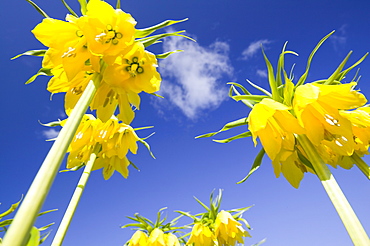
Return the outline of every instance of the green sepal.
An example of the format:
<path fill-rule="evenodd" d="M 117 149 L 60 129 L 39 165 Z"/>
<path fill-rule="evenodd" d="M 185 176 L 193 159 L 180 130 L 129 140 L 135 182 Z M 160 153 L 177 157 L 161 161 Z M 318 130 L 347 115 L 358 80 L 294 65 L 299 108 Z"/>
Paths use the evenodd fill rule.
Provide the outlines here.
<path fill-rule="evenodd" d="M 186 32 L 184 31 L 176 31 L 178 32 L 166 33 L 160 34 L 151 36 L 149 37 L 138 39 L 136 40 L 139 41 L 145 46 L 143 47 L 147 47 L 153 44 L 159 43 L 160 41 L 158 40 L 162 39 L 166 37 L 173 36 L 177 36 L 187 38 L 193 41 L 195 41 L 195 40 L 187 36 L 180 34 Z"/>
<path fill-rule="evenodd" d="M 265 152 L 264 148 L 262 148 L 257 155 L 249 172 L 247 176 L 240 181 L 236 183 L 239 184 L 240 184 L 246 181 L 251 175 L 252 174 L 259 168 L 262 162 L 262 160 L 265 154 Z"/>
<path fill-rule="evenodd" d="M 336 31 L 333 31 L 331 32 L 319 41 L 319 42 L 310 54 L 308 59 L 307 62 L 305 73 L 300 77 L 296 85 L 296 87 L 304 84 L 307 78 L 310 67 L 313 57 L 322 44 Z"/>
<path fill-rule="evenodd" d="M 246 125 L 248 124 L 247 119 L 246 117 L 228 123 L 224 125 L 222 129 L 216 132 L 212 132 L 212 133 L 205 134 L 195 137 L 196 138 L 200 138 L 211 137 L 219 133 L 230 129 L 239 126 Z"/>
<path fill-rule="evenodd" d="M 51 68 L 41 68 L 38 72 L 26 81 L 25 84 L 29 84 L 33 82 L 38 76 L 42 75 L 49 76 L 53 76 L 53 74 L 51 72 Z"/>
<path fill-rule="evenodd" d="M 80 10 L 83 16 L 84 15 L 85 15 L 87 11 L 87 4 L 86 0 L 78 0 L 78 1 L 80 5 Z"/>
<path fill-rule="evenodd" d="M 160 54 L 155 55 L 157 59 L 164 59 L 168 57 L 170 55 L 176 53 L 183 52 L 183 50 L 174 50 L 176 51 L 172 51 Z"/>
<path fill-rule="evenodd" d="M 30 0 L 25 0 L 32 5 L 44 18 L 51 18 L 45 13 L 47 12 L 45 12 L 36 4 L 32 1 Z"/>
<path fill-rule="evenodd" d="M 64 5 L 70 13 L 72 15 L 77 18 L 79 17 L 73 10 L 65 1 L 66 0 L 61 0 Z"/>
<path fill-rule="evenodd" d="M 214 142 L 223 143 L 228 143 L 234 140 L 248 137 L 252 136 L 251 132 L 249 131 L 242 133 L 226 139 L 218 140 L 213 140 Z"/>
<path fill-rule="evenodd" d="M 25 55 L 32 56 L 36 56 L 40 57 L 44 56 L 47 50 L 29 50 L 31 51 L 27 51 L 21 54 L 15 56 L 10 59 L 13 60 L 19 58 L 21 56 Z"/>
<path fill-rule="evenodd" d="M 28 246 L 38 246 L 39 244 L 40 238 L 40 234 L 39 230 L 35 227 L 32 227 L 32 228 L 30 232 L 30 237 L 27 244 L 25 245 Z"/>
<path fill-rule="evenodd" d="M 146 37 L 157 30 L 158 30 L 165 27 L 188 20 L 188 18 L 186 18 L 182 20 L 168 20 L 164 21 L 161 23 L 157 24 L 157 25 L 142 29 L 136 29 L 135 36 L 135 38 L 142 38 Z"/>

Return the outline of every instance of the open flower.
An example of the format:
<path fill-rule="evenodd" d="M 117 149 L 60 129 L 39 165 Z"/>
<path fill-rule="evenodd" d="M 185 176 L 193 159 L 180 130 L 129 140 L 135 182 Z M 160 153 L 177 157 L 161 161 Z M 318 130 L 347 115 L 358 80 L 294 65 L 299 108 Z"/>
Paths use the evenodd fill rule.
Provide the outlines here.
<path fill-rule="evenodd" d="M 313 144 L 317 146 L 323 144 L 329 147 L 337 154 L 347 156 L 352 155 L 355 148 L 355 143 L 353 139 L 353 135 L 351 122 L 346 118 L 340 115 L 339 110 L 345 110 L 357 108 L 365 104 L 367 99 L 360 93 L 352 88 L 357 84 L 353 82 L 348 84 L 332 85 L 323 85 L 315 83 L 310 83 L 297 87 L 293 102 L 295 113 L 301 126 L 305 128 L 307 136 Z"/>
<path fill-rule="evenodd" d="M 219 243 L 219 245 L 222 245 L 235 246 L 236 242 L 240 243 L 244 243 L 243 237 L 251 237 L 247 231 L 243 229 L 242 224 L 234 219 L 232 215 L 228 212 L 221 210 L 217 215 L 217 217 L 215 223 L 215 234 L 217 239 Z"/>

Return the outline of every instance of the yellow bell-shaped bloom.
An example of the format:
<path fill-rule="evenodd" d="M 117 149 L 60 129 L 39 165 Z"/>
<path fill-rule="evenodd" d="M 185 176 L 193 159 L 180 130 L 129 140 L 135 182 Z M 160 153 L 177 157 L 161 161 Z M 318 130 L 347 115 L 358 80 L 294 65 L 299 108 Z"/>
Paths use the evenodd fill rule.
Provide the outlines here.
<path fill-rule="evenodd" d="M 300 124 L 306 131 L 306 135 L 315 146 L 323 144 L 329 147 L 337 154 L 347 156 L 352 155 L 355 148 L 355 143 L 353 139 L 353 135 L 351 122 L 339 113 L 340 109 L 344 110 L 351 109 L 364 105 L 367 100 L 362 94 L 352 88 L 357 84 L 353 82 L 348 84 L 330 85 L 323 85 L 315 83 L 307 84 L 297 87 L 293 102 L 294 111 Z"/>
<path fill-rule="evenodd" d="M 244 243 L 243 237 L 251 237 L 247 231 L 243 229 L 241 223 L 235 220 L 230 213 L 223 210 L 221 210 L 217 215 L 215 223 L 215 235 L 218 241 L 218 245 L 223 246 L 235 246 L 236 243 Z"/>
<path fill-rule="evenodd" d="M 189 240 L 188 239 L 187 245 L 200 246 L 214 246 L 215 244 L 216 238 L 214 234 L 208 226 L 204 225 L 201 223 L 195 223 L 192 229 Z"/>
<path fill-rule="evenodd" d="M 174 234 L 170 233 L 165 233 L 164 236 L 165 245 L 168 246 L 180 246 L 180 243 L 178 239 Z"/>
<path fill-rule="evenodd" d="M 146 233 L 142 231 L 138 230 L 133 234 L 133 235 L 130 240 L 128 246 L 146 246 L 147 244 L 148 237 Z"/>
<path fill-rule="evenodd" d="M 159 228 L 155 228 L 150 234 L 148 239 L 147 246 L 167 246 L 165 242 L 164 232 L 160 229 Z"/>

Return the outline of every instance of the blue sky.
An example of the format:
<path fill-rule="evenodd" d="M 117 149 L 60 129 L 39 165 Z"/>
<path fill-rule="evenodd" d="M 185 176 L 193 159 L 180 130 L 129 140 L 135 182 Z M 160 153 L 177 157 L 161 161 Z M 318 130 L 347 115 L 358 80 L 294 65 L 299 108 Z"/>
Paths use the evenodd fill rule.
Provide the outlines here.
<path fill-rule="evenodd" d="M 136 127 L 153 125 L 155 129 L 145 130 L 138 133 L 143 138 L 155 131 L 155 135 L 147 139 L 157 159 L 152 159 L 143 145 L 139 147 L 138 154 L 128 156 L 141 170 L 130 169 L 130 177 L 126 180 L 117 173 L 108 181 L 104 180 L 100 171 L 95 171 L 91 176 L 65 241 L 64 245 L 122 245 L 132 234 L 131 230 L 119 228 L 130 221 L 124 216 L 131 216 L 137 212 L 152 219 L 160 208 L 166 207 L 170 218 L 175 216 L 174 210 L 190 211 L 194 213 L 202 212 L 201 206 L 194 200 L 193 195 L 207 203 L 211 191 L 220 188 L 224 190 L 223 210 L 254 205 L 244 216 L 252 225 L 251 238 L 246 239 L 246 246 L 267 238 L 265 245 L 273 246 L 352 245 L 349 237 L 318 179 L 310 174 L 306 174 L 299 189 L 292 188 L 284 178 L 275 178 L 270 161 L 266 157 L 260 169 L 243 184 L 235 184 L 246 175 L 259 148 L 254 148 L 251 139 L 244 139 L 225 144 L 214 143 L 209 139 L 193 139 L 198 135 L 218 130 L 226 123 L 247 116 L 249 109 L 227 97 L 227 82 L 232 81 L 244 84 L 246 78 L 267 89 L 266 69 L 258 44 L 263 43 L 266 52 L 274 66 L 285 41 L 289 42 L 287 48 L 298 53 L 299 57 L 287 56 L 286 65 L 287 71 L 296 62 L 295 73 L 297 78 L 303 73 L 308 55 L 322 37 L 336 29 L 335 34 L 320 48 L 314 59 L 308 81 L 327 78 L 350 50 L 354 51 L 348 64 L 353 63 L 370 50 L 370 20 L 368 16 L 370 2 L 364 0 L 356 1 L 345 0 L 279 1 L 268 0 L 160 1 L 140 1 L 124 0 L 121 5 L 124 11 L 132 14 L 137 21 L 137 28 L 147 27 L 167 19 L 178 19 L 189 18 L 187 22 L 173 26 L 175 30 L 185 29 L 188 35 L 196 39 L 196 43 L 181 39 L 166 39 L 162 45 L 156 45 L 149 49 L 157 54 L 175 48 L 184 49 L 183 53 L 174 55 L 159 65 L 163 80 L 161 93 L 165 100 L 142 94 L 142 105 L 132 125 Z M 50 102 L 50 93 L 46 91 L 47 77 L 39 78 L 31 85 L 24 85 L 25 81 L 40 68 L 41 59 L 33 57 L 23 57 L 10 62 L 10 58 L 27 50 L 44 48 L 30 32 L 43 18 L 25 1 L 1 1 L 1 54 L 0 59 L 2 76 L 1 107 L 0 211 L 4 210 L 19 199 L 27 190 L 52 143 L 44 141 L 54 133 L 38 123 L 65 117 L 63 110 L 64 95 L 55 95 Z M 351 170 L 331 169 L 366 230 L 370 233 L 370 185 L 364 175 L 355 167 Z M 58 174 L 43 210 L 60 209 L 39 219 L 37 225 L 42 226 L 55 221 L 50 238 L 44 245 L 50 244 L 81 172 L 68 172 Z M 67 13 L 60 1 L 35 1 L 53 18 L 63 19 Z M 362 78 L 358 87 L 365 95 L 370 96 L 370 62 L 368 58 L 360 65 Z M 219 136 L 225 138 L 244 130 L 240 129 Z M 76 0 L 69 3 L 76 8 Z"/>

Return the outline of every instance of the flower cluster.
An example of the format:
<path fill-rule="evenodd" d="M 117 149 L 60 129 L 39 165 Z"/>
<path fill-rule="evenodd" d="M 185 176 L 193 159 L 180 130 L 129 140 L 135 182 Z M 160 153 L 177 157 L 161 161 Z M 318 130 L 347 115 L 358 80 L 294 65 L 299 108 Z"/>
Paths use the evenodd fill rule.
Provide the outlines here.
<path fill-rule="evenodd" d="M 136 231 L 127 243 L 128 246 L 179 246 L 181 241 L 182 245 L 203 246 L 234 246 L 238 243 L 244 243 L 243 237 L 250 237 L 249 233 L 244 229 L 240 221 L 244 222 L 246 226 L 250 229 L 247 221 L 241 218 L 243 213 L 250 208 L 245 208 L 235 209 L 230 211 L 220 210 L 220 206 L 222 193 L 221 189 L 219 194 L 213 201 L 213 192 L 210 197 L 211 203 L 209 208 L 197 199 L 196 200 L 208 211 L 196 215 L 192 215 L 188 212 L 178 211 L 181 215 L 168 223 L 165 223 L 165 219 L 161 219 L 161 209 L 158 213 L 157 220 L 154 222 L 136 213 L 134 217 L 127 217 L 136 222 L 122 227 L 122 228 L 131 227 L 137 227 Z M 190 226 L 174 227 L 178 219 L 183 215 L 191 218 L 195 221 Z M 192 228 L 189 234 L 191 236 L 186 240 L 184 236 L 177 238 L 174 233 L 178 233 L 191 226 Z M 233 212 L 237 214 L 232 215 Z"/>
<path fill-rule="evenodd" d="M 67 161 L 67 168 L 74 169 L 86 164 L 92 153 L 97 153 L 97 158 L 94 164 L 93 170 L 103 169 L 103 175 L 106 180 L 111 177 L 115 170 L 119 172 L 123 177 L 127 178 L 129 173 L 128 168 L 130 162 L 126 156 L 129 151 L 135 155 L 138 149 L 137 140 L 146 144 L 144 140 L 140 139 L 132 127 L 124 123 L 119 121 L 116 117 L 112 116 L 108 121 L 104 122 L 90 114 L 85 114 L 68 149 L 69 155 Z M 64 125 L 68 119 L 60 122 L 60 125 Z"/>
<path fill-rule="evenodd" d="M 356 77 L 348 83 L 342 82 L 346 74 L 363 60 L 367 54 L 347 70 L 342 70 L 348 56 L 328 79 L 305 83 L 310 65 L 295 85 L 292 81 L 293 77 L 289 78 L 283 67 L 285 54 L 294 52 L 283 50 L 278 64 L 276 78 L 272 66 L 263 52 L 268 67 L 269 81 L 272 93 L 269 92 L 250 82 L 256 88 L 266 95 L 254 95 L 241 85 L 236 83 L 231 83 L 234 94 L 230 96 L 238 101 L 242 101 L 252 109 L 247 117 L 227 124 L 224 128 L 217 132 L 200 136 L 205 137 L 212 136 L 222 131 L 241 125 L 248 125 L 249 131 L 218 142 L 228 142 L 235 139 L 252 136 L 255 146 L 258 138 L 263 147 L 250 172 L 242 182 L 252 173 L 256 170 L 261 163 L 263 154 L 266 153 L 271 160 L 277 178 L 282 173 L 292 186 L 298 188 L 305 172 L 316 173 L 305 151 L 298 140 L 298 136 L 305 135 L 312 144 L 324 162 L 335 167 L 340 166 L 347 169 L 351 168 L 353 164 L 367 166 L 361 169 L 370 178 L 369 168 L 366 164 L 355 161 L 356 157 L 368 154 L 368 149 L 370 142 L 370 109 L 366 106 L 367 98 L 356 89 L 357 84 Z M 329 34 L 320 42 L 311 55 L 307 64 L 311 64 L 311 60 L 318 47 L 332 34 Z M 240 93 L 238 89 L 244 92 Z"/>
<path fill-rule="evenodd" d="M 102 77 L 98 90 L 90 106 L 97 111 L 97 116 L 103 121 L 108 121 L 119 105 L 120 113 L 117 117 L 128 125 L 134 117 L 131 105 L 139 109 L 140 101 L 139 92 L 153 93 L 159 90 L 161 79 L 160 75 L 157 71 L 157 60 L 155 55 L 146 50 L 143 43 L 135 39 L 136 29 L 135 30 L 136 21 L 131 15 L 119 9 L 115 9 L 104 1 L 98 0 L 88 1 L 86 14 L 79 18 L 68 14 L 65 21 L 46 18 L 31 31 L 39 41 L 49 48 L 45 53 L 42 64 L 43 69 L 48 69 L 53 77 L 48 84 L 48 89 L 51 93 L 66 92 L 65 107 L 67 114 L 74 108 L 76 102 L 95 73 L 100 73 Z"/>

